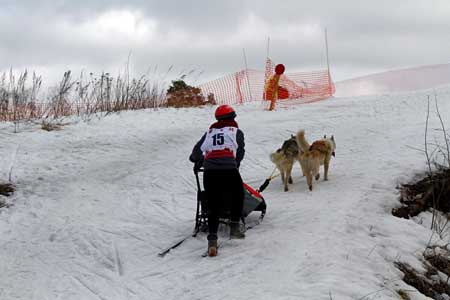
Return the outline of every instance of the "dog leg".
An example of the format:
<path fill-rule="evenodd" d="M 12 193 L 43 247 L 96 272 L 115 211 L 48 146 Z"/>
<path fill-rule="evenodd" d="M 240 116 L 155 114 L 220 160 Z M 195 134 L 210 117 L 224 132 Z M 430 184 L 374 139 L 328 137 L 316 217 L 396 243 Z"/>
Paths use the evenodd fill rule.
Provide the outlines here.
<path fill-rule="evenodd" d="M 286 177 L 287 183 L 293 184 L 291 183 L 293 183 L 291 174 L 292 172 L 293 165 L 292 164 L 287 168 Z M 286 185 L 287 187 L 287 184 Z"/>
<path fill-rule="evenodd" d="M 327 181 L 328 179 L 328 172 L 330 159 L 331 158 L 327 157 L 324 162 L 324 181 Z"/>
<path fill-rule="evenodd" d="M 319 180 L 320 176 L 320 165 L 318 164 L 315 166 L 314 167 L 312 173 L 314 176 L 316 181 Z"/>
<path fill-rule="evenodd" d="M 313 174 L 309 173 L 307 175 L 306 173 L 307 180 L 307 184 L 310 191 L 312 191 L 312 178 L 313 180 L 312 175 Z"/>
<path fill-rule="evenodd" d="M 290 176 L 287 170 L 285 175 L 284 173 L 284 191 L 287 192 L 288 190 L 288 180 Z"/>

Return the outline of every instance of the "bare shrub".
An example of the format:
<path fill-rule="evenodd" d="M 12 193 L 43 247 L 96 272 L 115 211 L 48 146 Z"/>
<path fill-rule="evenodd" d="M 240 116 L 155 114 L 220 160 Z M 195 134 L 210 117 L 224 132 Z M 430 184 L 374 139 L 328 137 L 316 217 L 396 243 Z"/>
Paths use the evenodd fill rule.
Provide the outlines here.
<path fill-rule="evenodd" d="M 430 208 L 432 209 L 432 216 L 431 229 L 438 234 L 442 238 L 449 223 L 450 203 L 450 149 L 449 140 L 444 123 L 440 114 L 437 98 L 435 94 L 435 110 L 436 114 L 439 119 L 444 139 L 444 145 L 430 143 L 428 139 L 430 112 L 430 98 L 428 95 L 427 112 L 424 140 L 424 151 L 426 158 L 428 170 L 425 175 L 422 175 L 420 180 L 409 184 L 404 184 L 399 187 L 400 191 L 400 201 L 405 206 L 393 209 L 392 214 L 398 217 L 407 218 L 414 216 Z"/>
<path fill-rule="evenodd" d="M 183 79 L 172 81 L 172 84 L 167 91 L 167 107 L 186 107 L 199 106 L 207 104 L 215 104 L 214 97 L 211 93 L 206 99 L 202 94 L 200 88 L 190 86 L 186 84 Z"/>

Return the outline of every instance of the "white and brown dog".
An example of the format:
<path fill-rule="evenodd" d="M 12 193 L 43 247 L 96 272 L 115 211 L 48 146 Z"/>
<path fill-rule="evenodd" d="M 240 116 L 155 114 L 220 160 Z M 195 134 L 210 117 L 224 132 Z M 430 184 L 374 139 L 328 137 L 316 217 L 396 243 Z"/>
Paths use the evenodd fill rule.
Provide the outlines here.
<path fill-rule="evenodd" d="M 270 159 L 277 167 L 281 174 L 281 179 L 284 185 L 284 191 L 288 191 L 288 183 L 292 184 L 292 179 L 291 174 L 294 163 L 298 160 L 299 155 L 301 151 L 296 141 L 296 138 L 293 134 L 290 139 L 284 141 L 281 148 L 280 148 L 270 155 Z"/>
<path fill-rule="evenodd" d="M 336 143 L 334 137 L 328 138 L 324 137 L 323 139 L 315 141 L 310 145 L 307 141 L 305 137 L 305 130 L 300 130 L 296 136 L 296 140 L 298 145 L 301 150 L 298 155 L 298 159 L 302 168 L 303 173 L 307 178 L 307 183 L 309 188 L 312 192 L 312 186 L 313 176 L 317 181 L 320 177 L 320 165 L 324 165 L 324 180 L 328 180 L 328 173 L 330 161 L 332 156 L 335 156 Z"/>

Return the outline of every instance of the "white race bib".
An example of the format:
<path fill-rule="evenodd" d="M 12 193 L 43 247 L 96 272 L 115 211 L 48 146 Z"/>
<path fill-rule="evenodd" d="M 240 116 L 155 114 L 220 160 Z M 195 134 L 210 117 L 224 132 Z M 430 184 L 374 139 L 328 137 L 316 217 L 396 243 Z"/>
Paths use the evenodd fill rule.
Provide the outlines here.
<path fill-rule="evenodd" d="M 236 127 L 225 127 L 221 128 L 210 128 L 206 134 L 204 142 L 201 146 L 201 150 L 207 160 L 209 156 L 210 157 L 235 157 L 238 146 L 236 139 L 237 129 Z"/>

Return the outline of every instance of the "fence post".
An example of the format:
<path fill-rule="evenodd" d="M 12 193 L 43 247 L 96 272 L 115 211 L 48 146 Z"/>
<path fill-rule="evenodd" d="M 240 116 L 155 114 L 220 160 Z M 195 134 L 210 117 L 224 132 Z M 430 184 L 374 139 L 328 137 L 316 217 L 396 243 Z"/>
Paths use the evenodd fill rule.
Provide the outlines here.
<path fill-rule="evenodd" d="M 245 48 L 243 48 L 243 55 L 245 67 L 245 74 L 247 82 L 249 97 L 250 95 L 250 101 L 253 101 L 251 90 L 250 83 L 248 76 L 248 70 L 247 61 L 246 57 Z"/>

